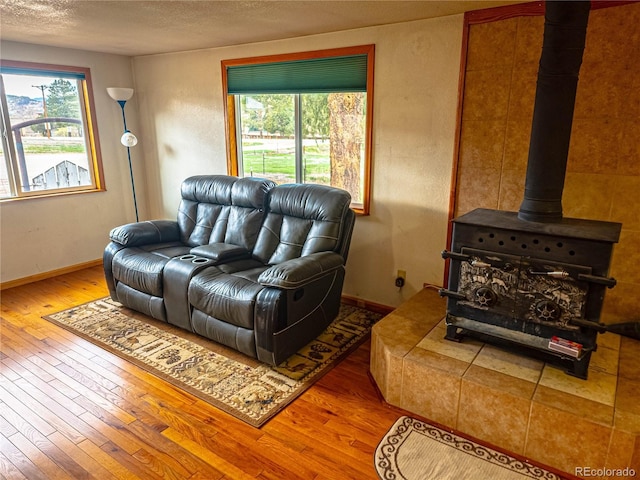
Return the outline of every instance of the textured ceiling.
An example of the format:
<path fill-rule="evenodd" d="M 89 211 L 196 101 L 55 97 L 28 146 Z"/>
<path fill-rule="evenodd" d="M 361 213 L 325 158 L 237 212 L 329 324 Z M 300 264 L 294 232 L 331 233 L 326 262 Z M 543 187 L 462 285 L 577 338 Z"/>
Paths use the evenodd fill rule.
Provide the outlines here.
<path fill-rule="evenodd" d="M 241 0 L 212 1 L 206 0 L 187 1 L 179 0 L 0 0 L 0 39 L 119 54 L 131 56 L 172 52 L 275 40 L 456 14 L 466 11 L 522 2 L 491 0 L 436 1 L 404 0 L 311 1 Z"/>

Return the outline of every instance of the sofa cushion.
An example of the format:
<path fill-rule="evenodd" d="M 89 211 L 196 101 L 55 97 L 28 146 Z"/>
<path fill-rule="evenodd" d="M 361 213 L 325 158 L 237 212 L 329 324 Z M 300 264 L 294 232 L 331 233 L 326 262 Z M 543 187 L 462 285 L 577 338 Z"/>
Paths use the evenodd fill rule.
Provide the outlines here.
<path fill-rule="evenodd" d="M 257 282 L 258 275 L 268 267 L 261 262 L 253 258 L 247 258 L 218 265 L 217 268 L 224 273 L 231 274 L 235 274 L 239 276 L 243 276 Z"/>
<path fill-rule="evenodd" d="M 260 231 L 254 251 L 254 257 L 266 264 L 277 264 L 292 259 L 318 252 L 336 250 L 339 246 L 345 216 L 349 210 L 351 198 L 348 192 L 334 188 L 318 185 L 295 185 L 280 185 L 270 193 L 267 209 L 267 215 Z"/>
<path fill-rule="evenodd" d="M 252 357 L 256 357 L 256 346 L 254 330 L 235 326 L 212 317 L 198 310 L 194 310 L 192 317 L 192 327 L 194 332 L 204 337 L 227 346 Z"/>
<path fill-rule="evenodd" d="M 162 272 L 164 267 L 168 260 L 166 257 L 142 250 L 136 247 L 121 250 L 115 254 L 112 265 L 113 267 L 113 275 L 116 280 L 134 289 L 156 297 L 162 297 Z"/>
<path fill-rule="evenodd" d="M 166 321 L 166 313 L 163 298 L 150 295 L 129 287 L 122 283 L 118 283 L 116 288 L 118 297 L 118 300 L 129 308 L 143 313 L 151 317 L 162 321 Z"/>
<path fill-rule="evenodd" d="M 231 243 L 251 250 L 255 243 L 262 221 L 268 192 L 276 185 L 272 181 L 250 177 L 241 178 L 218 175 L 208 176 L 196 176 L 186 179 L 182 185 L 182 200 L 179 207 L 177 223 L 178 223 L 182 242 L 192 247 L 214 243 Z"/>
<path fill-rule="evenodd" d="M 255 301 L 258 294 L 264 287 L 254 281 L 232 274 L 225 273 L 216 267 L 210 267 L 194 277 L 189 284 L 188 294 L 190 304 L 207 315 L 239 327 L 253 329 L 254 323 L 254 313 Z"/>
<path fill-rule="evenodd" d="M 138 247 L 143 250 L 153 254 L 158 255 L 167 259 L 188 254 L 190 249 L 186 246 L 178 242 L 171 242 L 173 243 L 168 243 L 148 245 Z"/>

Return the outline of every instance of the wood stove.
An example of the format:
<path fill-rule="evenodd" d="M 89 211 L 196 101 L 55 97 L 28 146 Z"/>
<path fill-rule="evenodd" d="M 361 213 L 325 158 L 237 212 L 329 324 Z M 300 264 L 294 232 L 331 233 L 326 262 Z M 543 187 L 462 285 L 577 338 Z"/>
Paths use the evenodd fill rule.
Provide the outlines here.
<path fill-rule="evenodd" d="M 521 346 L 532 354 L 550 360 L 556 360 L 567 367 L 567 373 L 586 379 L 590 356 L 597 347 L 597 334 L 606 329 L 599 321 L 606 288 L 615 287 L 616 280 L 607 276 L 614 243 L 618 241 L 621 224 L 568 218 L 556 223 L 543 223 L 520 220 L 515 212 L 478 209 L 453 220 L 453 233 L 451 250 L 443 252 L 443 257 L 451 260 L 448 288 L 439 293 L 448 297 L 447 312 L 447 339 L 460 341 L 467 333 L 491 342 Z"/>
<path fill-rule="evenodd" d="M 539 68 L 524 196 L 519 212 L 478 209 L 454 219 L 450 250 L 443 252 L 443 257 L 450 260 L 448 287 L 439 292 L 447 298 L 447 338 L 458 341 L 467 334 L 480 336 L 486 340 L 518 347 L 549 360 L 557 360 L 566 365 L 568 373 L 586 379 L 590 357 L 597 347 L 597 334 L 607 329 L 599 322 L 605 291 L 616 283 L 608 274 L 613 246 L 619 239 L 622 224 L 562 217 L 562 199 L 579 71 L 582 62 L 590 5 L 589 1 L 563 2 L 545 2 L 545 21 L 543 45 Z"/>

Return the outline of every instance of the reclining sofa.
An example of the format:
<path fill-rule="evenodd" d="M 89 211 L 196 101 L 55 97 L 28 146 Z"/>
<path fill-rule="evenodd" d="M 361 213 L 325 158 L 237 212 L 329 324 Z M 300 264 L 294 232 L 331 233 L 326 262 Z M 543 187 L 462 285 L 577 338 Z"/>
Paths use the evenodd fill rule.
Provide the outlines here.
<path fill-rule="evenodd" d="M 156 220 L 128 224 L 113 229 L 103 257 L 105 275 L 111 298 L 127 307 L 225 345 L 268 364 L 277 365 L 319 335 L 338 314 L 348 252 L 355 220 L 354 212 L 349 208 L 351 198 L 347 192 L 333 187 L 305 184 L 276 185 L 269 180 L 216 175 L 189 177 L 181 186 L 181 200 L 176 220 Z"/>

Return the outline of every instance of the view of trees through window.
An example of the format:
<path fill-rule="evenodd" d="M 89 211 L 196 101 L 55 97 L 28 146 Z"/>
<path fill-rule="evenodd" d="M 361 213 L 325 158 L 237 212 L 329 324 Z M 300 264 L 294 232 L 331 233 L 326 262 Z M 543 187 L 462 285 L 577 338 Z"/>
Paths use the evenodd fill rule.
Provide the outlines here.
<path fill-rule="evenodd" d="M 238 157 L 239 169 L 243 175 L 269 178 L 278 183 L 313 183 L 337 186 L 350 192 L 354 202 L 361 203 L 363 196 L 361 180 L 364 174 L 366 118 L 366 92 L 347 93 L 279 94 L 237 95 L 239 110 L 237 131 L 242 141 L 238 143 Z"/>
<path fill-rule="evenodd" d="M 25 195 L 38 191 L 63 190 L 94 185 L 93 166 L 84 126 L 84 105 L 81 93 L 83 79 L 44 75 L 35 73 L 2 73 L 2 121 L 5 133 L 0 154 L 0 198 L 5 197 Z"/>

